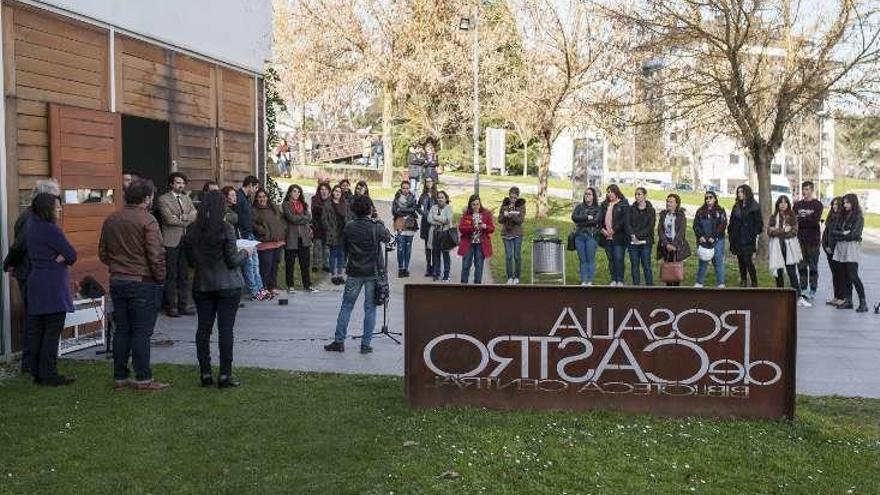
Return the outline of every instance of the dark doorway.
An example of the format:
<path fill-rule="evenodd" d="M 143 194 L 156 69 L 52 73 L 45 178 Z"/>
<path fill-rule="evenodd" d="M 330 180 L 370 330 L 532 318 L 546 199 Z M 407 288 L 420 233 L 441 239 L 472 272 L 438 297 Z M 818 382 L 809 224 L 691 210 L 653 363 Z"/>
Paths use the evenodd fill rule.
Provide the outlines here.
<path fill-rule="evenodd" d="M 170 144 L 170 128 L 168 122 L 126 115 L 122 115 L 122 138 L 123 170 L 139 172 L 142 176 L 153 181 L 158 191 L 157 195 L 168 191 L 167 178 L 171 169 Z"/>

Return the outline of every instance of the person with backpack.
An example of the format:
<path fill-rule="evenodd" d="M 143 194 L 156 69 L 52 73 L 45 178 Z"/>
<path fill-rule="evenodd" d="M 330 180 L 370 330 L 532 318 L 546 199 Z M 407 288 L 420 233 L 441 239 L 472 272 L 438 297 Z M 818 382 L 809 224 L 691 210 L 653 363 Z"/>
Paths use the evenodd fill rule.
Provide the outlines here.
<path fill-rule="evenodd" d="M 707 191 L 704 196 L 704 204 L 697 210 L 693 223 L 693 229 L 698 245 L 698 266 L 695 287 L 702 287 L 704 286 L 710 260 L 714 267 L 716 288 L 725 288 L 725 234 L 728 222 L 726 211 L 718 202 L 717 195 L 711 191 Z"/>

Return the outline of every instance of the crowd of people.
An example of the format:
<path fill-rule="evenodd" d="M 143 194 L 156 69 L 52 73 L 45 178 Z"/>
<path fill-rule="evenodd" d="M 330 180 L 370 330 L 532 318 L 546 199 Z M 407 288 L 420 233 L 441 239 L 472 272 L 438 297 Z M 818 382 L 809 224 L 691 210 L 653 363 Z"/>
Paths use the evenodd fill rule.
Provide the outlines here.
<path fill-rule="evenodd" d="M 150 340 L 160 309 L 169 317 L 197 315 L 196 345 L 201 385 L 214 385 L 209 342 L 216 321 L 219 344 L 218 388 L 238 386 L 232 374 L 233 330 L 243 290 L 254 300 L 270 300 L 280 293 L 276 275 L 283 258 L 287 292 L 294 294 L 297 262 L 303 291 L 316 292 L 311 275 L 323 268 L 334 285 L 344 285 L 334 340 L 324 349 L 342 353 L 351 313 L 360 293 L 364 293 L 364 328 L 360 351 L 368 354 L 387 269 L 381 247 L 397 249 L 398 278 L 409 278 L 413 243 L 417 235 L 424 245 L 427 278 L 449 283 L 453 248 L 462 259 L 460 283 L 482 283 L 485 260 L 492 256 L 492 235 L 501 227 L 508 284 L 520 284 L 526 203 L 517 187 L 510 188 L 496 215 L 474 194 L 456 220 L 448 193 L 437 188 L 437 177 L 427 172 L 416 185 L 411 178 L 402 182 L 391 203 L 391 230 L 381 222 L 365 181 L 356 182 L 353 192 L 346 178 L 333 185 L 322 180 L 308 202 L 301 186 L 292 183 L 278 205 L 256 177 L 246 176 L 238 189 L 208 181 L 194 200 L 187 191 L 188 178 L 178 171 L 168 176 L 168 192 L 156 198 L 154 183 L 133 172 L 124 173 L 124 207 L 109 216 L 103 224 L 98 249 L 99 258 L 108 268 L 115 329 L 113 343 L 115 388 L 160 391 L 169 386 L 153 379 L 150 363 Z M 602 199 L 595 188 L 587 188 L 570 216 L 574 226 L 566 245 L 578 254 L 580 284 L 591 286 L 596 276 L 596 256 L 600 246 L 606 253 L 612 286 L 625 285 L 625 256 L 628 252 L 633 285 L 654 285 L 652 256 L 661 260 L 660 280 L 671 287 L 684 281 L 684 261 L 697 252 L 696 287 L 706 286 L 710 263 L 714 269 L 714 286 L 726 287 L 726 250 L 737 257 L 740 287 L 756 287 L 758 283 L 754 258 L 760 234 L 769 236 L 769 268 L 780 288 L 787 282 L 797 292 L 799 306 L 812 306 L 817 291 L 819 254 L 824 251 L 832 274 L 833 296 L 827 304 L 866 313 L 865 289 L 858 272 L 864 218 L 856 195 L 850 194 L 833 199 L 823 222 L 823 204 L 814 197 L 813 183 L 803 182 L 799 201 L 779 196 L 770 217 L 764 219 L 750 186 L 739 186 L 729 216 L 713 192 L 707 192 L 691 223 L 695 247 L 688 241 L 688 218 L 676 193 L 666 195 L 664 209 L 656 211 L 645 188 L 637 188 L 631 203 L 616 184 L 608 186 Z M 16 220 L 14 240 L 3 266 L 18 281 L 25 308 L 22 370 L 31 373 L 36 384 L 65 385 L 74 381 L 58 373 L 56 359 L 66 314 L 74 309 L 68 270 L 78 255 L 58 224 L 62 211 L 58 183 L 44 179 L 34 187 L 31 207 Z"/>
<path fill-rule="evenodd" d="M 867 303 L 858 268 L 864 217 L 855 194 L 834 198 L 822 225 L 823 204 L 814 195 L 814 184 L 806 180 L 801 186 L 801 199 L 794 202 L 784 194 L 776 200 L 771 216 L 765 221 L 750 186 L 741 184 L 736 190 L 736 199 L 730 214 L 721 206 L 715 193 L 708 190 L 692 221 L 697 259 L 696 288 L 706 285 L 710 262 L 714 269 L 715 285 L 722 289 L 726 284 L 725 256 L 728 249 L 737 259 L 740 287 L 758 287 L 758 279 L 754 258 L 759 236 L 766 232 L 769 239 L 769 268 L 778 287 L 784 287 L 786 275 L 790 286 L 798 293 L 798 305 L 808 307 L 813 305 L 818 284 L 818 267 L 820 252 L 825 251 L 833 279 L 834 295 L 827 303 L 841 309 L 854 309 L 858 312 L 868 312 Z M 676 193 L 667 195 L 664 208 L 658 214 L 647 197 L 647 189 L 636 188 L 634 200 L 631 204 L 616 185 L 609 185 L 603 201 L 594 188 L 588 188 L 570 216 L 574 224 L 570 248 L 578 252 L 580 284 L 592 286 L 596 273 L 596 253 L 601 246 L 607 255 L 611 286 L 624 285 L 625 253 L 629 253 L 632 284 L 653 285 L 651 250 L 661 262 L 663 283 L 670 286 L 679 285 L 684 278 L 682 263 L 694 253 L 687 238 L 688 218 Z"/>

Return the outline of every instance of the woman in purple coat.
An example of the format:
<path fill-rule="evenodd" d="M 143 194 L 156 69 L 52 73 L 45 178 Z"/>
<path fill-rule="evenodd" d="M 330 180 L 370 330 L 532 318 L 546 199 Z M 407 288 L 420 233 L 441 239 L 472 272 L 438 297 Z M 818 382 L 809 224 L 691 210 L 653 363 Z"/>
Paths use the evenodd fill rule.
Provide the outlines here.
<path fill-rule="evenodd" d="M 77 256 L 74 249 L 65 237 L 57 222 L 61 212 L 59 197 L 46 193 L 40 193 L 34 199 L 32 205 L 33 214 L 28 224 L 28 257 L 32 268 L 28 278 L 28 316 L 30 320 L 29 341 L 31 356 L 31 370 L 35 383 L 50 386 L 66 385 L 72 383 L 73 379 L 58 374 L 56 365 L 60 335 L 64 327 L 66 313 L 74 311 L 68 269 L 76 260 Z"/>

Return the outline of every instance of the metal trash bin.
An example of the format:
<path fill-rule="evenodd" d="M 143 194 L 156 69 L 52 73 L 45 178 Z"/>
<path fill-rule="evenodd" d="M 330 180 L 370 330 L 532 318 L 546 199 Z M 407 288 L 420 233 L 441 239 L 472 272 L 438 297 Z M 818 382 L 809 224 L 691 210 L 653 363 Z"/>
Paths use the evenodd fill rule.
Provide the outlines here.
<path fill-rule="evenodd" d="M 557 228 L 542 228 L 537 230 L 532 238 L 531 253 L 531 283 L 542 282 L 555 282 L 565 285 L 565 247 Z"/>

